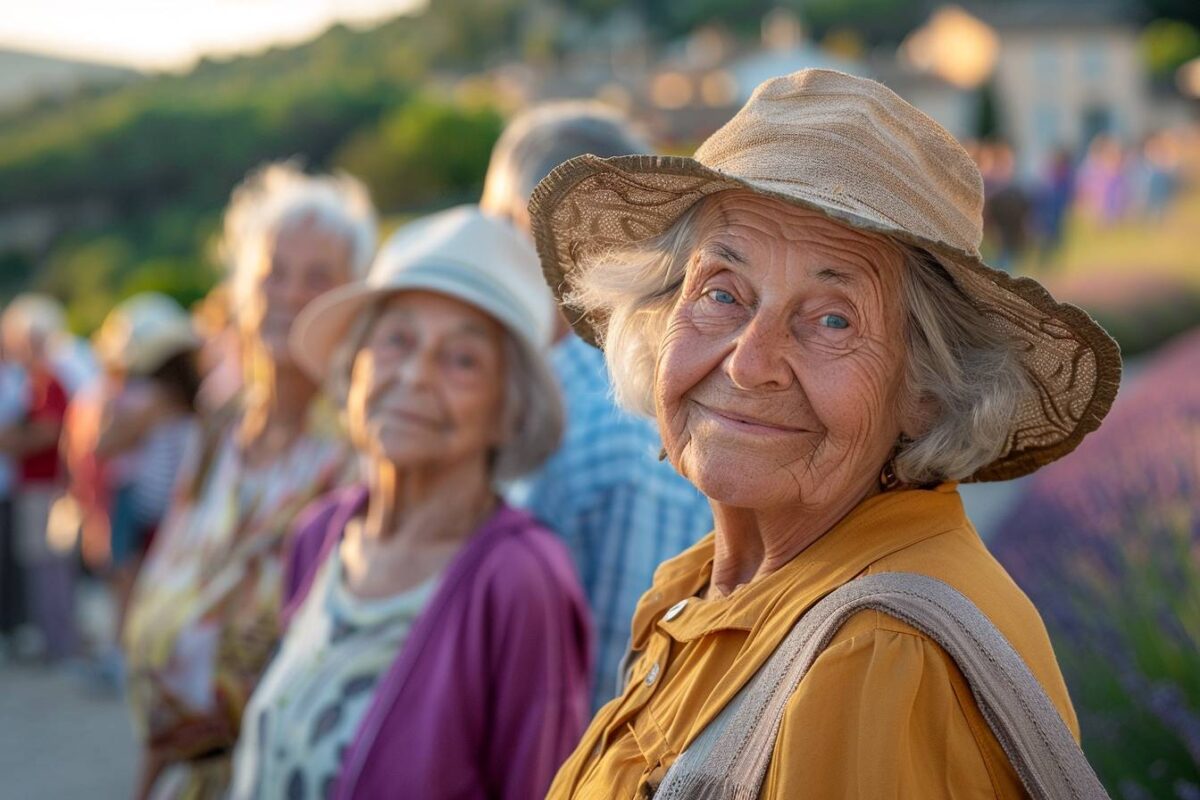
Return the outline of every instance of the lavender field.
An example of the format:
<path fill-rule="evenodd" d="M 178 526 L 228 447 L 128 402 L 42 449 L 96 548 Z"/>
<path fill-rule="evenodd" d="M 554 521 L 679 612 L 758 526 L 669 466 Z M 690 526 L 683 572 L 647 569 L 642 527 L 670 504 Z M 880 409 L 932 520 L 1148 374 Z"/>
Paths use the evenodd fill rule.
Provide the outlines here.
<path fill-rule="evenodd" d="M 1085 749 L 1114 798 L 1200 798 L 1200 330 L 1193 330 L 1153 355 L 1132 390 L 1121 396 L 1103 426 L 1071 456 L 1042 470 L 1025 486 L 1025 495 L 1000 527 L 990 546 L 1041 610 L 1050 630 L 1082 724 Z"/>

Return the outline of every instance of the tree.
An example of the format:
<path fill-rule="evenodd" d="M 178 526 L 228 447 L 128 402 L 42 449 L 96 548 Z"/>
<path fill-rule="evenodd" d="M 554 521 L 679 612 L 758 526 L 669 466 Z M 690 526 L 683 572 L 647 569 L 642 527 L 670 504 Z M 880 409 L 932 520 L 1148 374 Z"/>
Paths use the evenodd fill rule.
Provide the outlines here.
<path fill-rule="evenodd" d="M 378 206 L 385 211 L 424 209 L 433 204 L 477 199 L 492 148 L 502 129 L 503 121 L 492 108 L 464 108 L 423 97 L 397 109 L 377 126 L 355 136 L 335 157 L 335 164 L 361 178 L 367 183 Z"/>

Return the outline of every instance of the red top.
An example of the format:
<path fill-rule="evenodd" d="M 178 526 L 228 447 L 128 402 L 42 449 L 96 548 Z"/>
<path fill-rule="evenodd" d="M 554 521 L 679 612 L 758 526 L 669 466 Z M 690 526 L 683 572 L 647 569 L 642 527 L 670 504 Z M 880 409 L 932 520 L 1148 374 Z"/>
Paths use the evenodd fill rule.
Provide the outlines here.
<path fill-rule="evenodd" d="M 26 417 L 27 423 L 40 422 L 51 422 L 61 426 L 64 419 L 68 401 L 65 391 L 60 383 L 51 373 L 38 370 L 29 375 L 29 393 L 30 403 Z M 60 461 L 58 447 L 56 442 L 51 446 L 39 451 L 28 453 L 20 459 L 21 484 L 52 483 L 60 477 Z"/>

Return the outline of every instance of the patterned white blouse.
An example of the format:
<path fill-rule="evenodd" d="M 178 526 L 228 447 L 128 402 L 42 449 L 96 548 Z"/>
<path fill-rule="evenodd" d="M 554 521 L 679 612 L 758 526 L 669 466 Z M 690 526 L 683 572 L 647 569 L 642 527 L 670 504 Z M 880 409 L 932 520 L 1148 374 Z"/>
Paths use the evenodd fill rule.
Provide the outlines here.
<path fill-rule="evenodd" d="M 233 798 L 287 798 L 293 800 L 329 797 L 345 753 L 368 709 L 377 681 L 390 667 L 404 643 L 412 625 L 433 594 L 440 576 L 436 575 L 412 589 L 387 598 L 366 600 L 353 596 L 345 586 L 343 563 L 338 547 L 320 569 L 312 589 L 290 624 L 279 650 L 249 702 L 234 760 Z"/>

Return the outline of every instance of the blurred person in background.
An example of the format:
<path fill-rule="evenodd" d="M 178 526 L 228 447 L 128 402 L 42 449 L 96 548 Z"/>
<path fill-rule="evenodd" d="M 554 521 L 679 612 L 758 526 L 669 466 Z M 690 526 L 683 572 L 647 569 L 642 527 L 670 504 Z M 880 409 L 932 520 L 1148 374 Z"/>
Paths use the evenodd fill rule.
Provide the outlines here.
<path fill-rule="evenodd" d="M 650 586 L 656 565 L 689 547 L 711 529 L 711 511 L 705 498 L 658 457 L 662 443 L 652 422 L 625 412 L 615 404 L 603 352 L 573 334 L 562 312 L 557 313 L 556 343 L 550 359 L 564 395 L 567 419 L 563 444 L 538 472 L 512 488 L 509 498 L 531 510 L 565 541 L 575 561 L 593 614 L 597 637 L 593 707 L 598 707 L 617 692 L 618 665 L 629 643 L 631 616 L 639 598 Z M 511 220 L 527 236 L 531 236 L 527 207 L 535 185 L 561 163 L 584 153 L 604 157 L 649 152 L 649 146 L 623 117 L 600 103 L 572 102 L 546 105 L 529 111 L 512 121 L 494 147 L 480 204 L 485 211 Z"/>
<path fill-rule="evenodd" d="M 100 376 L 100 370 L 91 347 L 86 339 L 76 336 L 67 330 L 64 323 L 58 334 L 54 337 L 51 352 L 55 371 L 69 398 L 74 397 L 77 393 L 93 383 Z"/>
<path fill-rule="evenodd" d="M 553 329 L 553 303 L 531 244 L 507 223 L 466 205 L 419 220 L 400 229 L 381 251 L 366 282 L 338 288 L 314 302 L 299 318 L 293 340 L 295 356 L 316 377 L 329 380 L 343 399 L 350 436 L 364 466 L 364 485 L 336 492 L 307 511 L 296 536 L 285 589 L 290 622 L 279 651 L 250 700 L 235 761 L 233 797 L 419 798 L 540 798 L 588 719 L 589 629 L 586 604 L 567 550 L 540 522 L 500 500 L 495 483 L 533 471 L 555 450 L 563 426 L 562 406 L 546 357 Z"/>
<path fill-rule="evenodd" d="M 104 407 L 96 429 L 95 456 L 107 462 L 110 536 L 108 572 L 117 606 L 116 625 L 117 643 L 135 577 L 151 540 L 166 513 L 185 454 L 194 450 L 200 426 L 196 418 L 196 399 L 200 381 L 194 361 L 199 342 L 188 314 L 171 298 L 157 293 L 142 293 L 120 303 L 108 316 L 95 336 L 95 351 L 116 389 Z M 119 679 L 122 672 L 118 644 L 103 662 L 113 679 Z"/>
<path fill-rule="evenodd" d="M 1012 273 L 1028 246 L 1032 205 L 1028 196 L 1017 180 L 1015 156 L 1010 145 L 1004 142 L 994 142 L 985 146 L 982 175 L 985 191 L 984 224 L 985 236 L 993 251 L 992 260 L 996 267 Z"/>
<path fill-rule="evenodd" d="M 107 407 L 120 391 L 120 377 L 102 370 L 98 376 L 79 389 L 70 398 L 60 439 L 60 450 L 67 478 L 67 490 L 78 511 L 80 523 L 80 545 L 84 566 L 93 573 L 99 574 L 107 570 L 110 562 L 110 531 L 108 483 L 110 464 L 97 453 L 101 422 Z"/>
<path fill-rule="evenodd" d="M 1152 222 L 1161 222 L 1177 190 L 1180 155 L 1178 144 L 1170 131 L 1159 131 L 1145 138 L 1135 157 L 1131 158 L 1133 175 L 1140 212 Z"/>
<path fill-rule="evenodd" d="M 1077 184 L 1076 191 L 1081 209 L 1096 222 L 1105 225 L 1113 224 L 1126 213 L 1131 201 L 1131 194 L 1125 153 L 1120 141 L 1107 134 L 1100 134 L 1093 139 L 1079 168 L 1076 177 Z"/>
<path fill-rule="evenodd" d="M 18 477 L 16 460 L 6 452 L 0 450 L 0 658 L 15 648 L 18 632 L 26 619 L 25 591 L 22 566 L 17 550 L 17 536 L 14 521 L 14 506 Z M 0 432 L 5 431 L 23 419 L 26 405 L 24 374 L 19 365 L 10 360 L 4 346 L 2 333 L 0 333 Z"/>
<path fill-rule="evenodd" d="M 198 400 L 199 408 L 210 414 L 228 413 L 235 405 L 237 396 L 242 387 L 242 370 L 239 352 L 239 334 L 232 312 L 229 285 L 223 282 L 212 289 L 192 310 L 194 325 L 201 340 L 197 363 L 202 379 Z"/>
<path fill-rule="evenodd" d="M 1054 150 L 1045 164 L 1035 200 L 1035 215 L 1039 237 L 1039 256 L 1042 261 L 1053 257 L 1061 247 L 1068 215 L 1075 198 L 1075 172 L 1073 156 L 1068 148 L 1061 147 Z"/>
<path fill-rule="evenodd" d="M 65 475 L 58 447 L 69 395 L 57 375 L 54 360 L 55 344 L 64 327 L 62 308 L 57 301 L 44 295 L 27 294 L 16 297 L 3 314 L 2 329 L 5 351 L 24 370 L 24 414 L 0 433 L 0 450 L 17 462 L 18 476 L 15 507 L 16 557 L 20 561 L 30 619 L 39 631 L 43 655 L 53 663 L 75 654 L 77 647 L 74 604 L 77 564 L 72 531 L 50 529 L 53 508 L 64 498 Z"/>
<path fill-rule="evenodd" d="M 373 254 L 376 220 L 366 189 L 350 176 L 307 176 L 291 163 L 276 163 L 255 171 L 235 190 L 224 218 L 223 251 L 229 267 L 232 307 L 239 334 L 244 386 L 233 419 L 208 426 L 182 469 L 179 490 L 136 580 L 124 631 L 129 697 L 145 750 L 139 797 L 222 797 L 227 789 L 231 754 L 246 701 L 278 640 L 282 550 L 296 513 L 314 498 L 346 481 L 352 469 L 331 408 L 321 400 L 317 385 L 299 368 L 288 349 L 288 336 L 297 313 L 314 297 L 361 275 Z"/>

